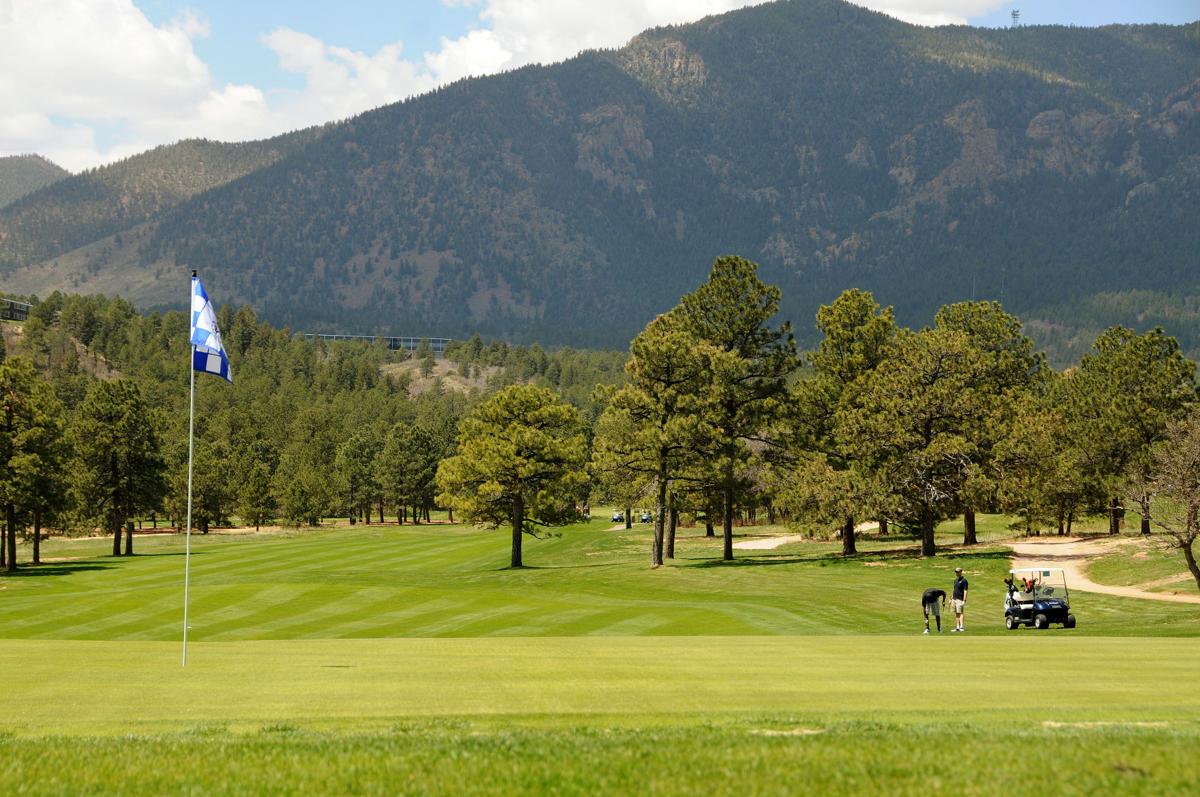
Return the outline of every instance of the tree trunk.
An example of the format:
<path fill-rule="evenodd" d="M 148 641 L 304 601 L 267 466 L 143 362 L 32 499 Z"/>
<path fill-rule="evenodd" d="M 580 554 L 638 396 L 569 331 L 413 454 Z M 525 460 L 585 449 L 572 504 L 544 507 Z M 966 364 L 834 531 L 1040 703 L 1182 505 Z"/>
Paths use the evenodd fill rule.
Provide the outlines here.
<path fill-rule="evenodd" d="M 121 546 L 122 526 L 119 518 L 113 517 L 111 523 L 113 538 L 113 545 L 112 556 L 121 556 Z"/>
<path fill-rule="evenodd" d="M 7 572 L 13 572 L 17 569 L 16 546 L 16 532 L 15 507 L 11 502 L 5 505 L 5 523 L 6 527 L 4 543 L 7 550 L 6 567 Z"/>
<path fill-rule="evenodd" d="M 1120 531 L 1122 509 L 1118 499 L 1114 497 L 1110 502 L 1110 527 L 1109 531 L 1111 535 L 1117 535 Z"/>
<path fill-rule="evenodd" d="M 625 528 L 628 530 L 632 528 L 632 508 L 627 506 L 624 511 L 625 523 Z"/>
<path fill-rule="evenodd" d="M 1189 571 L 1196 582 L 1198 588 L 1200 588 L 1200 567 L 1197 563 L 1193 548 L 1194 539 L 1190 538 L 1186 538 L 1180 541 L 1180 546 L 1183 552 Z"/>
<path fill-rule="evenodd" d="M 0 569 L 6 568 L 7 558 L 7 525 L 0 527 Z"/>
<path fill-rule="evenodd" d="M 378 502 L 378 506 L 379 520 L 380 524 L 386 523 L 385 522 L 384 505 L 384 501 L 381 497 Z"/>
<path fill-rule="evenodd" d="M 842 556 L 849 556 L 857 553 L 856 544 L 856 536 L 854 519 L 851 515 L 845 518 L 842 529 Z"/>
<path fill-rule="evenodd" d="M 771 525 L 775 525 L 776 521 L 776 515 L 774 505 L 769 503 L 766 507 L 768 514 L 768 523 Z"/>
<path fill-rule="evenodd" d="M 676 531 L 678 523 L 678 510 L 674 505 L 674 498 L 672 495 L 671 504 L 668 510 L 668 521 L 666 558 L 675 559 L 675 547 Z"/>
<path fill-rule="evenodd" d="M 512 522 L 512 535 L 511 568 L 522 568 L 522 543 L 524 508 L 523 496 L 518 495 L 514 498 Z"/>
<path fill-rule="evenodd" d="M 453 524 L 454 522 L 453 511 L 452 507 L 447 508 L 448 515 L 448 519 L 449 523 Z"/>
<path fill-rule="evenodd" d="M 32 564 L 40 564 L 40 540 L 41 520 L 42 516 L 40 510 L 35 510 L 33 518 L 34 523 L 33 532 Z"/>
<path fill-rule="evenodd" d="M 126 533 L 125 542 L 125 549 L 124 553 L 127 557 L 133 555 L 133 541 L 134 525 L 132 521 L 127 521 L 125 529 Z"/>
<path fill-rule="evenodd" d="M 1151 520 L 1150 501 L 1149 496 L 1143 494 L 1140 501 L 1141 509 L 1140 532 L 1144 535 L 1151 535 Z"/>
<path fill-rule="evenodd" d="M 927 505 L 923 508 L 922 515 L 922 556 L 932 556 L 936 555 L 936 545 L 934 535 L 934 516 L 932 508 Z"/>
<path fill-rule="evenodd" d="M 1073 522 L 1074 514 L 1074 510 L 1072 509 L 1067 512 L 1066 529 L 1066 533 L 1069 537 L 1072 533 Z"/>
<path fill-rule="evenodd" d="M 664 528 L 666 520 L 667 486 L 668 481 L 665 475 L 665 467 L 660 465 L 655 478 L 655 502 L 654 527 L 652 545 L 652 568 L 660 567 L 663 563 Z"/>
<path fill-rule="evenodd" d="M 889 532 L 888 521 L 887 519 L 881 519 L 878 521 L 879 527 L 879 532 L 881 536 L 887 536 Z"/>
<path fill-rule="evenodd" d="M 1063 536 L 1064 534 L 1065 513 L 1063 508 L 1060 504 L 1057 514 L 1057 536 Z"/>
<path fill-rule="evenodd" d="M 723 490 L 723 561 L 732 561 L 734 557 L 732 545 L 733 527 L 733 490 L 732 465 L 730 464 L 726 477 L 726 483 Z"/>
<path fill-rule="evenodd" d="M 711 513 L 706 511 L 705 520 L 705 537 L 715 537 L 715 529 L 712 520 Z"/>
<path fill-rule="evenodd" d="M 970 507 L 964 510 L 964 536 L 963 545 L 973 545 L 977 543 L 976 526 L 976 519 L 975 512 Z"/>

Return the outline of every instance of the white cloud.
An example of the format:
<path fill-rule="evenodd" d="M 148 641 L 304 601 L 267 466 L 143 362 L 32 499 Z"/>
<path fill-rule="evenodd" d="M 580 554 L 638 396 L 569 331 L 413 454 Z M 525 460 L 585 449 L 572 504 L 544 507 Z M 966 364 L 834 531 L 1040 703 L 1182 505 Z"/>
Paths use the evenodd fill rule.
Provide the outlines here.
<path fill-rule="evenodd" d="M 440 0 L 445 4 L 479 8 L 479 25 L 462 36 L 441 39 L 438 51 L 405 56 L 399 41 L 370 54 L 340 47 L 303 32 L 284 28 L 264 33 L 260 41 L 276 55 L 281 69 L 303 76 L 303 87 L 282 92 L 248 84 L 219 85 L 192 45 L 195 39 L 209 35 L 208 21 L 191 11 L 164 25 L 153 25 L 131 0 L 0 0 L 0 150 L 0 155 L 37 151 L 73 171 L 108 162 L 160 144 L 195 135 L 225 140 L 248 140 L 337 119 L 423 92 L 458 78 L 565 59 L 584 49 L 617 47 L 647 27 L 684 22 L 762 2 L 749 0 Z M 866 0 L 860 4 L 909 21 L 925 24 L 958 23 L 1006 4 L 997 0 Z"/>
<path fill-rule="evenodd" d="M 978 17 L 1010 4 L 1004 0 L 849 0 L 855 4 L 881 12 L 910 23 L 929 26 L 959 24 L 965 24 L 969 18 Z"/>
<path fill-rule="evenodd" d="M 73 170 L 120 158 L 160 142 L 188 134 L 185 124 L 204 121 L 198 114 L 229 89 L 215 89 L 209 69 L 192 48 L 192 37 L 205 34 L 208 26 L 192 13 L 161 27 L 153 26 L 129 0 L 0 0 L 0 107 L 4 108 L 5 125 L 0 126 L 0 155 L 36 151 Z M 124 130 L 121 141 L 101 145 L 96 134 L 99 128 Z"/>

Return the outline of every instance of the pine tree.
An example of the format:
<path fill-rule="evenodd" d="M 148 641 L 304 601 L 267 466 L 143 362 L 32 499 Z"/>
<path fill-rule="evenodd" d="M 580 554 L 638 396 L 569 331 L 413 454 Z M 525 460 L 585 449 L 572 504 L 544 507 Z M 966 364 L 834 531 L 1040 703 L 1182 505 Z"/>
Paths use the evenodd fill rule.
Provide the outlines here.
<path fill-rule="evenodd" d="M 443 461 L 437 470 L 438 502 L 459 510 L 466 520 L 495 528 L 504 523 L 512 526 L 511 567 L 523 567 L 522 536 L 541 526 L 561 525 L 578 519 L 576 504 L 586 487 L 586 441 L 579 412 L 545 388 L 514 384 L 491 397 L 475 408 L 460 424 L 459 454 Z"/>
<path fill-rule="evenodd" d="M 764 284 L 757 276 L 757 264 L 736 256 L 723 256 L 715 260 L 707 282 L 685 297 L 674 311 L 683 333 L 710 347 L 705 423 L 712 431 L 708 444 L 714 484 L 718 486 L 722 496 L 723 534 L 723 560 L 733 560 L 732 528 L 735 497 L 745 484 L 738 472 L 750 458 L 747 442 L 758 437 L 780 415 L 789 377 L 799 365 L 789 323 L 774 328 L 768 324 L 778 312 L 781 293 L 777 287 Z"/>
<path fill-rule="evenodd" d="M 167 489 L 158 435 L 149 410 L 138 387 L 132 382 L 123 379 L 111 382 L 97 382 L 89 389 L 76 417 L 71 436 L 75 452 L 74 474 L 77 503 L 85 517 L 92 518 L 113 535 L 113 556 L 121 555 L 121 534 L 127 520 L 144 511 L 150 511 L 159 507 Z M 133 554 L 132 533 L 126 540 L 125 555 Z"/>

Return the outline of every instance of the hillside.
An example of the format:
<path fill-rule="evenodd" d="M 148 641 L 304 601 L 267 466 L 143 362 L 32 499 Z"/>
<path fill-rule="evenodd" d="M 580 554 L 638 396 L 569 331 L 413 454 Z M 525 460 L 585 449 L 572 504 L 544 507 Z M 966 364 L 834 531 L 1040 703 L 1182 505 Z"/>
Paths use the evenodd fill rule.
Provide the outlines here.
<path fill-rule="evenodd" d="M 4 208 L 23 196 L 69 176 L 69 172 L 39 155 L 23 155 L 17 156 L 0 157 L 0 208 Z"/>
<path fill-rule="evenodd" d="M 9 270 L 50 259 L 90 245 L 92 250 L 76 260 L 80 269 L 95 276 L 104 269 L 113 248 L 125 245 L 121 234 L 136 228 L 187 199 L 272 164 L 319 136 L 319 130 L 306 130 L 258 142 L 230 144 L 203 140 L 188 140 L 153 150 L 63 179 L 29 194 L 0 210 L 0 270 Z M 94 245 L 103 240 L 107 244 L 101 248 Z"/>
<path fill-rule="evenodd" d="M 870 288 L 907 323 L 923 323 L 944 301 L 994 297 L 1023 316 L 1056 357 L 1070 356 L 1080 336 L 1075 307 L 1092 323 L 1114 304 L 1136 319 L 1169 315 L 1190 350 L 1200 344 L 1200 315 L 1196 311 L 1200 194 L 1200 26 L 1031 27 L 1000 30 L 915 27 L 836 0 L 778 2 L 642 34 L 618 51 L 585 53 L 564 63 L 463 82 L 334 126 L 293 153 L 155 213 L 150 208 L 121 218 L 148 222 L 134 234 L 117 237 L 115 223 L 86 226 L 47 189 L 0 214 L 0 266 L 13 290 L 105 288 L 149 306 L 170 302 L 189 267 L 202 268 L 215 294 L 253 304 L 269 320 L 304 330 L 460 336 L 473 332 L 557 344 L 621 345 L 652 316 L 702 280 L 714 255 L 736 251 L 761 263 L 765 277 L 784 287 L 786 312 L 807 335 L 814 308 L 850 284 Z M 18 220 L 53 217 L 62 224 L 20 227 Z"/>

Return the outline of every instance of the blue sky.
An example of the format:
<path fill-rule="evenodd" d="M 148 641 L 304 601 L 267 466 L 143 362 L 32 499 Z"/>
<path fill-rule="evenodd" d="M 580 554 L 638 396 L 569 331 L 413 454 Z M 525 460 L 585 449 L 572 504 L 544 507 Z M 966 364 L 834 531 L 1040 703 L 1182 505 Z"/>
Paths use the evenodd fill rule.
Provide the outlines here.
<path fill-rule="evenodd" d="M 405 52 L 411 54 L 437 50 L 440 37 L 456 38 L 479 24 L 479 8 L 467 5 L 449 6 L 437 0 L 355 0 L 339 3 L 303 0 L 136 0 L 136 4 L 154 24 L 167 24 L 190 9 L 198 12 L 209 21 L 210 33 L 194 43 L 197 53 L 208 62 L 220 82 L 271 81 L 299 88 L 303 79 L 279 69 L 275 55 L 260 42 L 261 37 L 270 31 L 285 27 L 312 34 L 327 42 L 366 52 L 374 52 L 384 45 L 397 41 L 403 42 Z"/>
<path fill-rule="evenodd" d="M 244 141 L 338 119 L 414 95 L 459 78 L 567 58 L 583 49 L 619 46 L 646 27 L 688 21 L 752 4 L 759 0 L 340 0 L 0 0 L 0 76 L 19 76 L 18 80 L 0 80 L 0 156 L 37 151 L 73 171 L 102 164 L 187 136 Z M 861 4 L 918 24 L 971 24 L 993 27 L 1008 26 L 1012 7 L 1020 8 L 1022 24 L 1184 23 L 1200 19 L 1200 0 L 1045 0 L 1011 3 L 998 0 L 858 0 Z"/>

